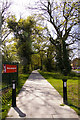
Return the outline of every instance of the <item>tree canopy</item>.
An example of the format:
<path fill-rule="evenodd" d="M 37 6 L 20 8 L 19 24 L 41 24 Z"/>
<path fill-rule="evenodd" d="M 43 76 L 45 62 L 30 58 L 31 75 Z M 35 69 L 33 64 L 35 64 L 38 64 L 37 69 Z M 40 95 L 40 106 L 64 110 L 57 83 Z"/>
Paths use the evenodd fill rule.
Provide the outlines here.
<path fill-rule="evenodd" d="M 13 58 L 11 59 L 12 54 L 10 53 L 11 51 L 14 55 L 15 56 L 19 56 L 19 58 L 21 62 L 24 66 L 24 70 L 26 73 L 26 66 L 28 71 L 29 68 L 31 63 L 31 66 L 35 66 L 34 65 L 38 67 L 38 65 L 41 66 L 41 70 L 43 67 L 43 63 L 48 71 L 49 71 L 54 68 L 52 67 L 55 62 L 56 62 L 57 67 L 63 74 L 67 75 L 71 71 L 70 54 L 71 54 L 73 49 L 74 49 L 72 45 L 79 41 L 79 34 L 77 30 L 76 31 L 78 24 L 79 26 L 79 14 L 78 16 L 79 11 L 78 2 L 76 1 L 61 1 L 57 2 L 56 0 L 40 0 L 36 3 L 36 7 L 32 8 L 28 7 L 32 10 L 38 11 L 38 15 L 36 14 L 29 16 L 25 19 L 24 18 L 20 18 L 18 21 L 15 16 L 16 15 L 7 15 L 6 11 L 10 6 L 12 4 L 7 2 L 3 3 L 3 7 L 1 12 L 2 20 L 2 38 L 4 50 L 3 53 L 3 58 L 9 60 L 13 61 Z M 8 44 L 6 48 L 6 41 L 7 43 L 10 39 L 6 40 L 7 36 L 11 33 L 14 33 L 13 40 L 10 42 L 15 41 L 10 45 L 14 45 L 11 48 Z M 15 52 L 13 52 L 13 48 Z M 17 59 L 18 61 L 18 57 L 16 57 Z M 37 61 L 35 60 L 38 60 L 38 63 Z M 33 60 L 33 64 L 32 62 Z"/>
<path fill-rule="evenodd" d="M 55 1 L 45 0 L 39 0 L 41 1 L 36 3 L 38 4 L 35 4 L 39 7 L 32 8 L 30 9 L 36 10 L 37 8 L 44 17 L 44 19 L 48 21 L 51 26 L 52 34 L 48 29 L 48 35 L 49 33 L 51 43 L 55 46 L 56 50 L 56 61 L 59 68 L 62 73 L 66 72 L 67 75 L 71 70 L 70 62 L 69 57 L 69 53 L 70 47 L 68 47 L 74 43 L 78 40 L 78 34 L 75 30 L 75 27 L 78 25 L 79 21 L 79 17 L 78 12 L 79 8 L 78 5 L 78 1 L 61 1 L 57 2 L 54 0 Z"/>
<path fill-rule="evenodd" d="M 29 17 L 26 18 L 28 19 L 20 19 L 17 23 L 15 16 L 13 16 L 7 21 L 8 23 L 8 27 L 10 28 L 10 32 L 11 30 L 14 34 L 17 40 L 17 47 L 16 45 L 17 49 L 17 52 L 23 65 L 24 65 L 24 68 L 27 64 L 28 68 L 29 70 L 29 65 L 31 61 L 32 47 L 32 39 L 31 38 L 32 30 L 34 26 L 34 22 L 33 18 L 29 16 Z"/>

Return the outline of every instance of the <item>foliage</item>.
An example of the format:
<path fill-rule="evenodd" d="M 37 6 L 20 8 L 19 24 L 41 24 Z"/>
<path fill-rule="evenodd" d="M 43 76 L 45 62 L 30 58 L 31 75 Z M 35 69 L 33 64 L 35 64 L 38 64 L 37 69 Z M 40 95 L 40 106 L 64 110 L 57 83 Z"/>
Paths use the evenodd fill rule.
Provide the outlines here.
<path fill-rule="evenodd" d="M 58 72 L 54 70 L 53 72 L 45 72 L 39 71 L 46 79 L 51 76 L 52 77 L 55 79 L 63 79 L 64 78 L 68 79 L 79 80 L 80 75 L 77 73 L 72 72 L 69 74 L 67 75 L 69 76 L 65 76 L 59 72 Z M 44 73 L 45 73 L 45 74 L 44 75 Z"/>
<path fill-rule="evenodd" d="M 49 37 L 47 36 L 46 29 L 48 29 L 41 24 L 36 24 L 35 27 L 35 33 L 34 31 L 35 35 L 34 33 L 33 36 L 32 35 L 34 41 L 33 44 L 33 48 L 35 56 L 39 55 L 40 57 L 38 61 L 40 61 L 40 66 L 37 66 L 38 69 L 39 67 L 42 71 L 44 69 L 49 71 L 52 70 L 53 63 L 54 59 L 54 55 L 55 49 L 53 45 L 49 42 Z M 49 66 L 49 70 L 48 68 Z"/>
<path fill-rule="evenodd" d="M 3 42 L 3 44 L 2 49 L 3 47 L 2 51 L 2 55 L 3 63 L 6 62 L 15 62 L 19 61 L 19 58 L 17 54 L 17 50 L 16 47 L 17 43 L 12 41 L 15 39 L 14 38 L 6 40 Z M 12 44 L 12 42 L 13 42 L 13 43 Z"/>
<path fill-rule="evenodd" d="M 26 68 L 27 66 L 27 71 L 29 71 L 29 66 L 31 61 L 32 47 L 32 39 L 31 38 L 32 30 L 34 26 L 35 22 L 33 18 L 34 17 L 29 16 L 29 17 L 26 18 L 28 19 L 20 19 L 17 23 L 15 16 L 13 16 L 7 21 L 8 23 L 8 27 L 10 28 L 10 32 L 11 30 L 14 34 L 17 40 L 17 52 L 23 65 L 24 65 L 23 72 L 24 70 L 24 74 L 26 72 Z"/>
<path fill-rule="evenodd" d="M 37 22 L 34 29 L 34 33 L 32 37 L 34 41 L 33 44 L 33 46 L 34 54 L 38 54 L 40 57 L 40 67 L 41 65 L 40 69 L 43 69 L 43 63 L 44 57 L 46 50 L 48 39 L 45 33 L 46 29 L 47 28 L 38 23 Z M 37 17 L 37 19 L 38 19 L 38 18 Z"/>
<path fill-rule="evenodd" d="M 39 69 L 41 65 L 40 56 L 39 54 L 32 54 L 31 61 L 31 66 L 32 70 L 37 69 Z"/>
<path fill-rule="evenodd" d="M 2 7 L 0 8 L 1 16 L 1 28 L 2 26 L 1 30 L 2 34 L 1 39 L 2 42 L 6 40 L 6 39 L 10 33 L 7 27 L 7 21 L 6 21 L 8 17 L 9 19 L 10 12 L 8 10 L 10 7 L 12 3 L 7 0 L 4 0 L 6 1 L 1 0 L 0 3 Z"/>
<path fill-rule="evenodd" d="M 44 64 L 46 68 L 46 70 L 50 72 L 51 71 L 55 69 L 55 64 L 54 60 L 55 56 L 55 49 L 54 45 L 50 43 L 50 44 L 47 45 L 46 53 L 46 57 L 44 61 Z"/>
<path fill-rule="evenodd" d="M 57 2 L 55 0 L 53 1 L 43 0 L 39 0 L 41 1 L 36 4 L 37 6 L 34 10 L 38 9 L 44 17 L 44 19 L 48 21 L 49 25 L 48 30 L 48 35 L 49 33 L 51 43 L 55 46 L 56 52 L 56 59 L 58 67 L 63 74 L 65 74 L 66 72 L 66 74 L 70 73 L 71 69 L 69 56 L 70 46 L 71 45 L 75 43 L 75 42 L 79 40 L 78 39 L 79 34 L 74 30 L 77 26 L 79 22 L 78 9 L 79 11 L 78 2 L 76 1 L 71 2 L 67 1 L 63 1 Z M 65 69 L 65 73 L 64 71 Z"/>

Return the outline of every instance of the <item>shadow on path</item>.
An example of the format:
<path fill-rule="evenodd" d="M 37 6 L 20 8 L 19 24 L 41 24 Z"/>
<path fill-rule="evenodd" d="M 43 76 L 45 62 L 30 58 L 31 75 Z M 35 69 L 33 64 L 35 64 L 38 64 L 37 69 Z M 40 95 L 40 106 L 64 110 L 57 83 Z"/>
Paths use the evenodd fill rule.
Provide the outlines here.
<path fill-rule="evenodd" d="M 19 114 L 20 117 L 25 117 L 27 115 L 21 111 L 18 107 L 14 107 L 15 111 Z"/>

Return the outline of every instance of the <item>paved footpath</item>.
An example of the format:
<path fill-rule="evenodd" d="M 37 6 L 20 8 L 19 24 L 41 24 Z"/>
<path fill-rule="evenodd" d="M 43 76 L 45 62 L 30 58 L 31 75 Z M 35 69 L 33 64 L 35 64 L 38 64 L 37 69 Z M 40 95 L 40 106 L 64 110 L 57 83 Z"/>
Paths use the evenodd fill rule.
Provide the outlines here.
<path fill-rule="evenodd" d="M 74 120 L 78 120 L 78 116 L 75 111 L 68 106 L 67 105 L 63 106 L 61 106 L 59 105 L 63 103 L 63 99 L 62 98 L 59 94 L 49 82 L 45 79 L 35 70 L 36 71 L 33 71 L 22 88 L 17 98 L 16 97 L 17 103 L 17 107 L 11 107 L 11 108 L 8 113 L 8 118 L 7 116 L 6 120 L 10 120 L 10 119 L 12 120 L 12 118 L 23 118 L 20 120 L 26 120 L 26 118 L 53 118 L 51 119 L 55 118 L 59 118 L 56 120 L 60 120 L 60 118 L 72 118 L 72 119 L 75 118 Z"/>

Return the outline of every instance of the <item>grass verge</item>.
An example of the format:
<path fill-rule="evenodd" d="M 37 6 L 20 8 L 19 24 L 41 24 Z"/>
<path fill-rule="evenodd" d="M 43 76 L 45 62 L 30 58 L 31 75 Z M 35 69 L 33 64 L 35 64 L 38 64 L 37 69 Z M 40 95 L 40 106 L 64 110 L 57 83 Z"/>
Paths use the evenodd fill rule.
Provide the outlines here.
<path fill-rule="evenodd" d="M 79 80 L 78 76 L 80 75 L 76 74 L 74 76 L 74 73 L 71 73 L 71 74 L 67 76 L 67 80 L 68 78 L 67 83 L 67 93 L 68 101 L 68 105 L 75 110 L 78 115 L 80 115 L 80 113 L 78 105 L 78 78 Z M 62 74 L 54 72 L 47 72 L 39 71 L 40 74 L 46 79 L 47 79 L 48 82 L 59 92 L 62 97 L 63 97 L 63 81 L 62 80 L 64 77 Z"/>
<path fill-rule="evenodd" d="M 1 96 L 2 102 L 1 100 L 2 104 L 2 107 L 0 111 L 0 116 L 2 116 L 1 120 L 5 120 L 5 119 L 10 108 L 12 103 L 12 88 L 10 88 L 6 89 L 6 90 L 2 92 L 2 98 Z M 18 83 L 18 85 L 16 87 L 16 97 L 18 95 L 27 78 L 28 78 L 30 74 L 19 74 Z"/>

